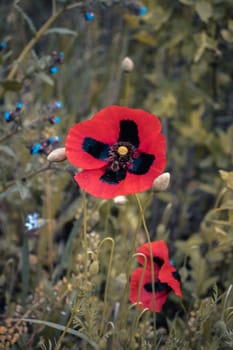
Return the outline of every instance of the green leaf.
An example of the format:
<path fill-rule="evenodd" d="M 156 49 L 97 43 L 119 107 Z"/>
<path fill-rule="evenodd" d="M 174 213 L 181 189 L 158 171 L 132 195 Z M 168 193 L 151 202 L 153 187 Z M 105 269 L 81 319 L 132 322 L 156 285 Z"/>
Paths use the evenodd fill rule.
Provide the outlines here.
<path fill-rule="evenodd" d="M 12 91 L 20 91 L 23 85 L 21 82 L 14 80 L 7 80 L 0 82 L 0 83 L 5 90 Z"/>
<path fill-rule="evenodd" d="M 186 5 L 191 6 L 194 4 L 194 0 L 179 0 L 179 2 Z"/>
<path fill-rule="evenodd" d="M 54 27 L 55 28 L 48 29 L 44 34 L 44 35 L 53 34 L 68 35 L 77 36 L 78 34 L 77 32 L 66 28 Z"/>
<path fill-rule="evenodd" d="M 28 198 L 29 194 L 29 190 L 28 189 L 22 182 L 23 181 L 16 181 L 16 186 L 22 200 L 23 200 L 27 198 Z"/>
<path fill-rule="evenodd" d="M 143 44 L 147 45 L 152 46 L 156 45 L 156 39 L 152 36 L 145 32 L 141 31 L 142 32 L 138 32 L 134 37 L 137 41 Z"/>
<path fill-rule="evenodd" d="M 6 146 L 0 145 L 0 153 L 2 152 L 6 154 L 6 155 L 15 159 L 16 159 L 16 155 L 15 153 L 10 147 Z"/>
<path fill-rule="evenodd" d="M 55 85 L 54 84 L 54 82 L 52 78 L 48 75 L 43 72 L 40 72 L 35 75 L 42 81 L 46 83 L 51 86 Z"/>
<path fill-rule="evenodd" d="M 233 41 L 233 35 L 231 31 L 224 29 L 222 31 L 221 29 L 221 34 L 224 40 L 230 43 L 232 43 Z"/>
<path fill-rule="evenodd" d="M 99 348 L 97 344 L 86 336 L 86 335 L 78 331 L 71 328 L 66 328 L 65 326 L 52 322 L 42 320 L 26 318 L 25 318 L 20 319 L 20 320 L 31 323 L 40 324 L 49 327 L 51 327 L 58 330 L 63 331 L 65 330 L 67 334 L 70 334 L 82 339 L 92 346 L 94 349 L 99 350 Z"/>
<path fill-rule="evenodd" d="M 31 19 L 24 11 L 19 5 L 15 4 L 13 5 L 16 10 L 17 10 L 27 23 L 29 27 L 33 34 L 34 33 L 35 35 L 36 31 L 36 28 L 32 20 Z"/>
<path fill-rule="evenodd" d="M 197 2 L 195 7 L 196 9 L 196 11 L 202 20 L 204 22 L 208 22 L 209 18 L 212 17 L 213 13 L 213 9 L 212 5 L 208 2 L 203 0 Z"/>

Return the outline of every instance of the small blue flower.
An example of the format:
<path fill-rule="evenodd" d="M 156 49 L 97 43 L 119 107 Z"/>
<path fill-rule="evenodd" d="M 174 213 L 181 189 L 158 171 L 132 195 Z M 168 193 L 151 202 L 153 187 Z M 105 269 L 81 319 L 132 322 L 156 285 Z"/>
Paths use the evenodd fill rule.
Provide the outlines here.
<path fill-rule="evenodd" d="M 5 111 L 3 115 L 4 118 L 6 122 L 11 122 L 14 118 L 13 112 L 11 112 Z"/>
<path fill-rule="evenodd" d="M 7 47 L 7 43 L 3 41 L 1 42 L 0 43 L 0 51 L 6 48 Z"/>
<path fill-rule="evenodd" d="M 84 15 L 85 20 L 87 21 L 91 21 L 95 18 L 95 14 L 92 12 L 85 12 Z"/>
<path fill-rule="evenodd" d="M 61 117 L 59 116 L 55 116 L 54 118 L 54 122 L 55 124 L 60 123 L 61 119 Z"/>
<path fill-rule="evenodd" d="M 62 101 L 58 101 L 54 103 L 55 107 L 59 109 L 62 108 L 63 105 Z"/>
<path fill-rule="evenodd" d="M 40 143 L 37 143 L 32 146 L 30 151 L 32 155 L 34 155 L 40 153 L 42 149 L 42 147 Z"/>
<path fill-rule="evenodd" d="M 47 140 L 49 144 L 53 144 L 60 141 L 61 140 L 61 136 L 52 136 L 47 139 Z"/>
<path fill-rule="evenodd" d="M 52 116 L 49 120 L 51 124 L 56 124 L 60 123 L 61 119 L 61 117 L 59 116 Z"/>
<path fill-rule="evenodd" d="M 65 55 L 64 52 L 60 52 L 59 54 L 59 58 L 63 60 L 64 60 Z"/>
<path fill-rule="evenodd" d="M 25 224 L 25 227 L 27 231 L 30 231 L 38 229 L 40 227 L 38 222 L 39 216 L 39 214 L 35 212 L 36 213 L 30 214 L 27 215 L 27 220 Z"/>
<path fill-rule="evenodd" d="M 21 102 L 17 102 L 16 105 L 16 110 L 19 111 L 23 108 L 24 104 Z"/>
<path fill-rule="evenodd" d="M 56 66 L 52 66 L 49 68 L 49 72 L 54 75 L 55 75 L 59 72 L 59 68 Z"/>
<path fill-rule="evenodd" d="M 144 15 L 146 14 L 148 10 L 147 11 L 147 7 L 144 6 L 140 8 L 139 11 L 139 15 L 143 16 Z"/>

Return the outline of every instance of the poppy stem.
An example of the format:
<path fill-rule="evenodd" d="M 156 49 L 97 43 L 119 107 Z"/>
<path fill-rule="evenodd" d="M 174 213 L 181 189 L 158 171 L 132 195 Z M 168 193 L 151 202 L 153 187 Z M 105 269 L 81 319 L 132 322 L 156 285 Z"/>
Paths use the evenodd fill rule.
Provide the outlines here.
<path fill-rule="evenodd" d="M 123 94 L 122 99 L 122 103 L 126 105 L 128 104 L 129 97 L 130 85 L 130 75 L 129 73 L 125 73 L 124 76 L 125 80 L 124 78 Z"/>
<path fill-rule="evenodd" d="M 87 276 L 88 262 L 88 254 L 87 237 L 87 209 L 86 198 L 86 194 L 83 190 L 82 193 L 82 198 L 83 216 L 83 241 L 84 249 L 85 261 L 84 272 L 85 280 L 87 280 Z"/>
<path fill-rule="evenodd" d="M 99 248 L 99 252 L 101 247 L 105 242 L 109 242 L 111 245 L 111 249 L 109 259 L 107 275 L 106 284 L 104 294 L 104 302 L 103 311 L 100 328 L 100 335 L 102 336 L 104 333 L 105 320 L 107 311 L 107 298 L 110 280 L 111 268 L 112 268 L 113 256 L 115 247 L 115 243 L 113 239 L 110 237 L 105 237 L 100 243 Z"/>
<path fill-rule="evenodd" d="M 148 244 L 150 257 L 151 266 L 152 282 L 152 308 L 154 309 L 153 316 L 153 320 L 154 330 L 156 330 L 156 315 L 155 311 L 156 309 L 155 290 L 155 276 L 154 265 L 152 249 L 150 236 L 145 219 L 143 208 L 139 197 L 136 193 L 135 196 L 138 206 L 140 213 L 141 218 L 143 226 L 146 236 Z M 154 346 L 156 346 L 156 332 L 154 332 Z"/>
<path fill-rule="evenodd" d="M 22 302 L 23 306 L 25 306 L 29 288 L 29 248 L 28 237 L 27 232 L 24 232 L 23 237 L 22 257 Z"/>
<path fill-rule="evenodd" d="M 147 266 L 147 259 L 145 255 L 146 254 L 139 253 L 135 253 L 133 256 L 133 258 L 139 256 L 143 257 L 144 261 L 143 265 L 143 269 L 141 277 L 139 282 L 138 293 L 137 301 L 133 306 L 140 304 L 140 301 L 141 293 L 143 285 L 143 281 L 145 273 Z M 143 312 L 149 309 L 144 309 L 134 320 L 131 328 L 132 330 L 132 332 L 130 338 L 130 344 L 129 348 L 132 348 L 133 344 L 133 340 L 137 331 L 137 328 L 139 320 Z"/>
<path fill-rule="evenodd" d="M 51 276 L 53 269 L 53 236 L 54 226 L 52 208 L 52 194 L 50 173 L 49 171 L 46 177 L 45 175 L 45 204 L 46 216 L 48 220 L 47 225 L 47 250 L 48 252 L 47 254 L 48 268 Z"/>

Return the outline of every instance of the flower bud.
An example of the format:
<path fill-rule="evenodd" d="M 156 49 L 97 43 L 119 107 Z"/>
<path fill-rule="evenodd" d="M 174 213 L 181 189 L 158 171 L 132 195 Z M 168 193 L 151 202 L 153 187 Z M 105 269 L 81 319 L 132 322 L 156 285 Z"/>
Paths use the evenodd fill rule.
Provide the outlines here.
<path fill-rule="evenodd" d="M 118 196 L 117 196 L 113 198 L 113 202 L 118 205 L 122 205 L 126 204 L 128 200 L 126 196 L 120 195 Z"/>
<path fill-rule="evenodd" d="M 99 270 L 99 263 L 96 259 L 94 262 L 92 262 L 89 268 L 89 273 L 90 271 L 91 276 L 94 276 L 98 274 Z"/>
<path fill-rule="evenodd" d="M 153 185 L 152 188 L 154 192 L 157 192 L 164 191 L 168 188 L 170 181 L 170 174 L 169 172 L 165 172 L 159 176 L 153 181 Z"/>
<path fill-rule="evenodd" d="M 134 63 L 132 59 L 128 57 L 125 57 L 122 62 L 121 66 L 124 72 L 129 73 L 134 69 Z"/>
<path fill-rule="evenodd" d="M 47 160 L 50 162 L 57 162 L 64 161 L 66 159 L 65 148 L 63 147 L 61 148 L 57 148 L 52 151 L 47 157 Z"/>

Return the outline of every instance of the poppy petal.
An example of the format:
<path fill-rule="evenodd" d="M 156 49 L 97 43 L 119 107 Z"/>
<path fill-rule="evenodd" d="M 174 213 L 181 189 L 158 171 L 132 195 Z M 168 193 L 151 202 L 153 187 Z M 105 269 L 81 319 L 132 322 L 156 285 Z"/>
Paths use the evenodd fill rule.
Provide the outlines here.
<path fill-rule="evenodd" d="M 158 265 L 158 267 L 161 267 L 164 263 L 168 263 L 169 262 L 168 249 L 166 244 L 165 241 L 162 240 L 158 241 L 150 242 L 152 253 L 154 263 Z M 140 253 L 146 256 L 147 260 L 147 268 L 150 268 L 151 264 L 150 251 L 149 247 L 149 243 L 145 243 L 145 244 L 141 246 L 137 249 L 137 253 Z M 137 260 L 138 258 L 138 262 L 142 265 L 144 265 L 144 260 L 143 256 L 138 255 Z"/>
<path fill-rule="evenodd" d="M 120 170 L 115 174 L 110 170 L 106 167 L 98 169 L 86 169 L 75 175 L 75 179 L 81 188 L 85 190 L 88 193 L 95 197 L 110 199 L 118 195 L 128 195 L 134 193 L 138 193 L 146 190 L 151 187 L 151 183 L 145 175 L 137 175 L 127 172 L 126 174 L 124 170 Z"/>
<path fill-rule="evenodd" d="M 157 155 L 158 160 L 160 158 L 164 159 L 166 150 L 165 139 L 164 135 L 161 134 L 161 123 L 157 116 L 140 109 L 133 109 L 123 106 L 112 105 L 105 108 L 100 111 L 93 116 L 93 120 L 103 123 L 107 122 L 108 126 L 107 130 L 116 129 L 120 139 L 120 122 L 125 121 L 129 122 L 130 121 L 135 123 L 137 127 L 139 144 L 138 149 L 142 152 Z M 128 132 L 124 132 L 122 136 L 125 141 L 129 140 L 125 134 Z M 136 143 L 136 137 L 132 137 L 131 140 L 132 144 Z M 118 140 L 118 135 L 116 139 Z"/>
<path fill-rule="evenodd" d="M 118 139 L 118 142 L 128 142 L 134 146 L 136 149 L 139 145 L 138 128 L 136 123 L 134 121 L 128 120 L 121 120 L 120 123 L 120 131 Z"/>
<path fill-rule="evenodd" d="M 124 181 L 119 180 L 123 178 L 124 174 L 119 172 L 115 175 L 105 168 L 89 170 L 84 170 L 79 173 L 75 175 L 74 180 L 78 183 L 80 187 L 93 196 L 108 199 L 110 199 L 116 196 L 120 193 L 124 193 Z"/>
<path fill-rule="evenodd" d="M 112 169 L 108 168 L 107 168 L 103 175 L 100 178 L 101 181 L 106 182 L 111 185 L 118 184 L 123 180 L 125 179 L 127 173 L 125 169 L 120 169 L 117 171 L 113 171 Z"/>
<path fill-rule="evenodd" d="M 145 270 L 145 272 L 143 268 L 136 268 L 133 272 L 131 276 L 130 283 L 130 299 L 131 303 L 138 303 L 138 307 L 141 309 L 149 308 L 151 311 L 160 312 L 163 306 L 167 299 L 168 291 L 164 289 L 160 291 L 159 285 L 157 280 L 157 292 L 155 288 L 155 293 L 152 292 L 152 287 L 149 286 L 152 282 L 151 270 Z M 143 287 L 139 290 L 141 285 Z"/>
<path fill-rule="evenodd" d="M 138 175 L 142 175 L 147 173 L 149 170 L 156 156 L 144 153 L 141 153 L 140 156 L 135 159 L 134 160 L 132 166 L 133 167 L 128 170 L 131 173 Z"/>
<path fill-rule="evenodd" d="M 82 146 L 83 150 L 94 157 L 94 158 L 102 160 L 107 160 L 108 156 L 109 158 L 109 153 L 110 149 L 109 145 L 101 142 L 89 137 L 85 137 L 83 141 Z"/>
<path fill-rule="evenodd" d="M 106 164 L 107 160 L 105 159 L 107 155 L 109 145 L 114 144 L 118 138 L 119 128 L 109 129 L 108 123 L 106 121 L 102 123 L 94 121 L 94 120 L 88 120 L 74 125 L 69 131 L 68 135 L 66 139 L 66 155 L 68 159 L 74 166 L 87 169 L 95 169 L 103 167 Z"/>
<path fill-rule="evenodd" d="M 159 272 L 158 279 L 159 277 L 160 282 L 165 283 L 169 284 L 168 285 L 177 296 L 182 297 L 182 293 L 181 289 L 180 278 L 178 273 L 174 266 L 173 266 L 169 263 L 165 263 L 161 268 Z"/>

